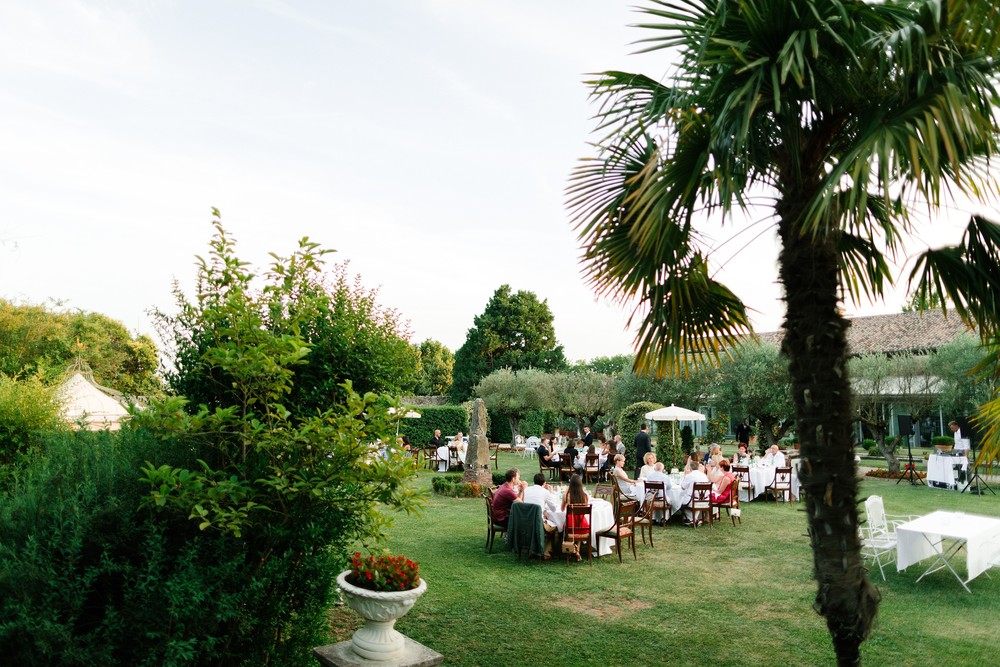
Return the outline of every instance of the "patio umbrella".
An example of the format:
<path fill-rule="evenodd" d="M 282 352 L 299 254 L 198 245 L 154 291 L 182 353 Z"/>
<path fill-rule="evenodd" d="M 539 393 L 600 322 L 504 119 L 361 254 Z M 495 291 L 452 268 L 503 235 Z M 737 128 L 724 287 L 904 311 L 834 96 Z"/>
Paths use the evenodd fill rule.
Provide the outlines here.
<path fill-rule="evenodd" d="M 408 410 L 403 416 L 403 418 L 421 418 L 421 414 L 417 412 L 412 410 Z M 396 409 L 391 406 L 388 410 L 389 414 L 396 414 Z M 398 437 L 399 431 L 399 419 L 397 419 L 397 429 L 396 434 Z"/>
<path fill-rule="evenodd" d="M 680 407 L 671 404 L 669 407 L 660 408 L 645 414 L 646 419 L 652 421 L 666 421 L 670 422 L 679 421 L 706 421 L 706 416 L 698 412 Z M 676 435 L 672 428 L 673 444 L 676 445 Z"/>

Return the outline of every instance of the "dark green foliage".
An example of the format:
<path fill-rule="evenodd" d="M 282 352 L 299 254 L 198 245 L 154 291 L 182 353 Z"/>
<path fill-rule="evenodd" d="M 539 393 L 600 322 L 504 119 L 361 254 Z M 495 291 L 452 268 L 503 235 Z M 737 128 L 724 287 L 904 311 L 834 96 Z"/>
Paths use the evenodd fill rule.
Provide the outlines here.
<path fill-rule="evenodd" d="M 53 394 L 52 388 L 47 387 L 37 378 L 22 380 L 15 380 L 0 373 L 0 466 L 8 464 L 20 453 L 25 452 L 41 433 L 59 428 L 61 424 L 59 417 L 59 406 Z"/>
<path fill-rule="evenodd" d="M 426 406 L 415 408 L 422 416 L 418 419 L 402 419 L 399 423 L 399 434 L 408 436 L 412 444 L 419 447 L 425 447 L 432 437 L 435 429 L 441 429 L 443 439 L 450 435 L 454 435 L 458 432 L 468 433 L 469 416 L 466 408 L 461 405 L 445 405 L 443 406 Z"/>
<path fill-rule="evenodd" d="M 547 415 L 545 410 L 530 410 L 520 421 L 520 434 L 526 438 L 532 436 L 540 437 L 542 433 L 549 432 L 544 429 Z M 490 429 L 488 435 L 490 442 L 511 443 L 513 436 L 508 419 L 502 415 L 498 415 L 490 420 Z"/>
<path fill-rule="evenodd" d="M 878 446 L 878 443 L 873 439 L 864 439 L 862 442 L 862 446 L 866 451 L 868 455 L 877 457 L 881 457 L 881 452 Z"/>
<path fill-rule="evenodd" d="M 461 475 L 445 475 L 432 477 L 432 488 L 435 494 L 453 497 L 469 498 L 476 497 L 483 493 L 485 488 L 476 483 L 472 483 L 464 482 Z M 501 484 L 506 480 L 501 480 Z"/>
<path fill-rule="evenodd" d="M 954 436 L 935 436 L 931 438 L 932 446 L 936 447 L 939 446 L 954 446 Z"/>
<path fill-rule="evenodd" d="M 0 374 L 23 377 L 39 375 L 50 381 L 59 377 L 75 359 L 80 358 L 90 366 L 97 382 L 131 397 L 159 395 L 163 390 L 157 375 L 158 359 L 156 346 L 147 335 L 133 337 L 122 324 L 101 314 L 78 311 L 51 310 L 44 306 L 20 305 L 0 299 Z"/>
<path fill-rule="evenodd" d="M 519 291 L 513 294 L 509 285 L 502 285 L 492 296 L 483 313 L 474 318 L 474 325 L 468 332 L 465 343 L 456 351 L 450 398 L 456 402 L 467 400 L 472 394 L 473 387 L 483 378 L 498 369 L 507 367 L 514 371 L 533 367 L 542 370 L 562 370 L 566 365 L 563 349 L 556 341 L 552 314 L 545 299 L 541 303 L 533 292 Z"/>
<path fill-rule="evenodd" d="M 442 396 L 447 394 L 451 386 L 454 363 L 454 356 L 450 350 L 441 343 L 432 339 L 427 339 L 419 345 L 420 365 L 414 389 L 414 393 L 418 395 L 427 395 Z"/>
<path fill-rule="evenodd" d="M 655 450 L 658 461 L 662 462 L 669 472 L 672 467 L 682 468 L 685 460 L 682 435 L 672 431 L 680 431 L 676 427 L 676 422 L 660 423 L 656 441 Z M 685 426 L 688 430 L 690 436 L 690 427 Z"/>
<path fill-rule="evenodd" d="M 323 641 L 335 577 L 344 565 L 349 548 L 378 541 L 388 520 L 383 510 L 417 510 L 420 498 L 408 482 L 415 472 L 409 457 L 376 455 L 376 443 L 390 441 L 396 423 L 387 408 L 403 408 L 391 396 L 355 393 L 349 382 L 340 388 L 343 400 L 331 409 L 298 417 L 285 406 L 310 359 L 310 346 L 300 334 L 324 306 L 323 297 L 310 289 L 322 255 L 305 239 L 291 259 L 275 258 L 264 289 L 256 293 L 246 264 L 238 259 L 217 220 L 209 261 L 200 262 L 197 300 L 186 301 L 173 326 L 181 341 L 188 341 L 175 377 L 182 385 L 205 390 L 214 404 L 188 410 L 183 397 L 151 403 L 120 435 L 80 434 L 73 443 L 48 442 L 20 473 L 13 491 L 0 508 L 0 655 L 11 664 L 244 665 L 311 665 L 310 648 Z"/>
<path fill-rule="evenodd" d="M 729 423 L 730 419 L 729 415 L 722 413 L 717 413 L 714 417 L 710 417 L 707 421 L 707 427 L 706 438 L 708 443 L 713 444 L 721 444 L 726 438 L 729 428 Z"/>
<path fill-rule="evenodd" d="M 634 470 L 636 463 L 636 454 L 634 446 L 634 435 L 639 432 L 641 424 L 646 423 L 645 414 L 663 406 L 659 404 L 648 402 L 637 402 L 625 407 L 620 413 L 617 422 L 617 430 L 622 437 L 622 441 L 626 449 L 625 471 Z"/>

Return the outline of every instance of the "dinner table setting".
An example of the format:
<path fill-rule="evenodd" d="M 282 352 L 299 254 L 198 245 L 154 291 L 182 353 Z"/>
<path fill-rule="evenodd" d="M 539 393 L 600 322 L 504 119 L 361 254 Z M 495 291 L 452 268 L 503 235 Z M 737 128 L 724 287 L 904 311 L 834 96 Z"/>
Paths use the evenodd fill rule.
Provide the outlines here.
<path fill-rule="evenodd" d="M 598 534 L 614 526 L 615 522 L 614 510 L 611 503 L 603 499 L 590 497 L 590 503 L 592 510 L 591 519 L 592 539 L 591 544 L 595 556 L 611 555 L 613 540 L 599 540 Z M 566 512 L 560 509 L 553 512 L 548 512 L 548 520 L 561 533 L 565 524 Z M 567 487 L 560 485 L 555 485 L 549 493 L 552 500 L 556 507 L 560 507 Z"/>

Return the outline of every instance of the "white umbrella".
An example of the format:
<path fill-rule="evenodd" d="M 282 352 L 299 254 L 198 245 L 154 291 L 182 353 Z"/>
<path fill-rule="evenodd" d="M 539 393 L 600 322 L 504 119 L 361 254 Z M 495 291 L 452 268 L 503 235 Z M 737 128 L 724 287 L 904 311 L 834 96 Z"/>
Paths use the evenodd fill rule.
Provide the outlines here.
<path fill-rule="evenodd" d="M 669 422 L 680 421 L 706 421 L 706 416 L 698 412 L 680 407 L 671 404 L 669 407 L 660 408 L 645 414 L 646 419 L 652 421 L 665 421 Z M 676 445 L 676 436 L 672 428 L 673 441 Z"/>
<path fill-rule="evenodd" d="M 421 418 L 421 414 L 417 412 L 412 410 L 408 410 L 403 416 L 405 418 Z M 388 410 L 388 414 L 396 414 L 397 410 L 391 406 Z M 397 429 L 396 434 L 398 437 L 399 431 L 399 419 L 397 419 Z"/>

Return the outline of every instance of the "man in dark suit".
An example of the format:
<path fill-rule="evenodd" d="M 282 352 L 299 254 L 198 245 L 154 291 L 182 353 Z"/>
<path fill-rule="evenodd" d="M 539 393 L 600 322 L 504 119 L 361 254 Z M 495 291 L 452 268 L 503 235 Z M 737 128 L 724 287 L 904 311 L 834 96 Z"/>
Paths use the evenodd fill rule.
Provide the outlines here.
<path fill-rule="evenodd" d="M 589 426 L 583 426 L 584 435 L 582 441 L 583 439 L 583 447 L 586 452 L 589 448 L 593 443 L 594 437 Z"/>
<path fill-rule="evenodd" d="M 642 423 L 639 431 L 634 438 L 634 446 L 636 453 L 636 466 L 633 478 L 638 479 L 640 470 L 642 465 L 645 454 L 651 451 L 651 444 L 648 432 L 648 428 L 646 423 Z"/>

